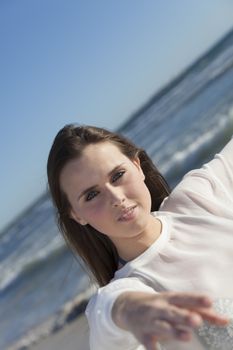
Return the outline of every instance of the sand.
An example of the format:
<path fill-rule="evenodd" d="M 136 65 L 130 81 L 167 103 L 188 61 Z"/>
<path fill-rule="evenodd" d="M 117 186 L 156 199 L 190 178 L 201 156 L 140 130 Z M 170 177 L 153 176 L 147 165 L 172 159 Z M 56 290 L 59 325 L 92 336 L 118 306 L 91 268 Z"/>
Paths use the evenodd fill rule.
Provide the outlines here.
<path fill-rule="evenodd" d="M 86 317 L 83 313 L 82 315 L 72 322 L 71 322 L 59 331 L 53 334 L 42 340 L 35 345 L 29 347 L 30 350 L 90 350 L 89 345 L 89 329 Z M 173 341 L 166 343 L 166 349 L 169 350 L 179 349 L 180 350 L 204 350 L 204 348 L 199 342 L 194 335 L 191 343 L 183 342 Z M 142 345 L 139 349 L 145 349 Z"/>
<path fill-rule="evenodd" d="M 88 325 L 87 320 L 84 314 L 83 314 L 72 322 L 68 324 L 58 332 L 52 334 L 44 339 L 43 339 L 36 344 L 30 347 L 30 350 L 85 350 L 89 350 L 89 329 Z"/>

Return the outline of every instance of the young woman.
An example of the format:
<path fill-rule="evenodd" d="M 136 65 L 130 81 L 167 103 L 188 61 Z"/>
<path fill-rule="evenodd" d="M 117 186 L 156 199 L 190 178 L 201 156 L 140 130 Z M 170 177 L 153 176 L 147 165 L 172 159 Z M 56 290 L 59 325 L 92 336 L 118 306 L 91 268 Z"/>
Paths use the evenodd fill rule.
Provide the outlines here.
<path fill-rule="evenodd" d="M 230 298 L 233 294 L 233 160 L 233 140 L 211 161 L 200 169 L 189 172 L 175 189 L 170 193 L 169 187 L 144 150 L 140 149 L 122 136 L 97 127 L 68 125 L 58 132 L 50 151 L 47 167 L 49 188 L 57 211 L 59 227 L 69 245 L 83 260 L 99 285 L 98 293 L 90 299 L 86 312 L 90 328 L 90 347 L 94 350 L 107 349 L 116 350 L 155 349 L 158 341 L 167 349 L 233 349 L 233 328 L 228 318 L 233 314 L 233 303 Z"/>

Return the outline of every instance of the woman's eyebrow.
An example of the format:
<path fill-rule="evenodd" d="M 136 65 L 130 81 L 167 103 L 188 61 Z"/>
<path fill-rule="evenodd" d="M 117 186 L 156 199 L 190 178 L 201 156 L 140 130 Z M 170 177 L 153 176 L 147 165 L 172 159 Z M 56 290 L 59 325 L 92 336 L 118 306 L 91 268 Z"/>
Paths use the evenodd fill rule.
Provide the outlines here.
<path fill-rule="evenodd" d="M 90 191 L 95 190 L 98 186 L 99 185 L 94 185 L 90 187 L 81 192 L 82 193 L 78 196 L 78 200 L 79 199 L 83 196 Z M 111 177 L 114 172 L 121 167 L 124 163 L 122 163 L 120 164 L 115 167 L 108 173 L 108 177 Z"/>
<path fill-rule="evenodd" d="M 92 186 L 88 188 L 83 191 L 82 192 L 78 197 L 79 200 L 82 196 L 83 196 L 90 191 L 94 190 L 95 188 L 96 190 L 97 185 L 93 185 L 95 186 Z"/>
<path fill-rule="evenodd" d="M 113 168 L 108 174 L 108 177 L 111 177 L 114 172 L 122 166 L 123 166 L 124 163 L 122 163 L 120 164 L 115 167 L 114 166 L 114 170 Z"/>

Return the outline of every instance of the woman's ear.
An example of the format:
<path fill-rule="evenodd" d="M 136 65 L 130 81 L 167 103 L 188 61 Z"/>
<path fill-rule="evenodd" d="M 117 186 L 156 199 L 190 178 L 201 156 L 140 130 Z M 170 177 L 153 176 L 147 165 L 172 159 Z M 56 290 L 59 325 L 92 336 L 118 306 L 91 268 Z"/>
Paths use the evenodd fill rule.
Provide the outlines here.
<path fill-rule="evenodd" d="M 134 165 L 137 167 L 142 176 L 142 177 L 144 181 L 145 177 L 143 170 L 142 170 L 139 157 L 135 157 L 133 160 Z"/>
<path fill-rule="evenodd" d="M 71 210 L 70 217 L 78 223 L 84 226 L 85 225 L 88 223 L 83 219 L 79 217 L 75 214 L 73 210 Z"/>

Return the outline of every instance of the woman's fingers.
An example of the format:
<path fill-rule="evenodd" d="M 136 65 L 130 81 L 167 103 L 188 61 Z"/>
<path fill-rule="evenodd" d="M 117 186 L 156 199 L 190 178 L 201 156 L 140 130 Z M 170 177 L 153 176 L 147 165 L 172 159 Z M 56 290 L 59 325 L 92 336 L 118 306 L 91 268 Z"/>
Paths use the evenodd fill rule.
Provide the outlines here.
<path fill-rule="evenodd" d="M 192 334 L 191 330 L 185 329 L 177 329 L 176 332 L 176 337 L 178 340 L 185 341 L 190 341 L 192 337 Z"/>
<path fill-rule="evenodd" d="M 152 336 L 151 339 L 150 339 L 145 343 L 143 343 L 143 344 L 146 349 L 147 350 L 157 350 L 161 349 L 159 347 L 156 339 L 155 338 L 154 340 Z"/>
<path fill-rule="evenodd" d="M 198 308 L 194 311 L 196 312 L 205 320 L 217 325 L 222 326 L 226 326 L 229 322 L 229 318 L 228 318 L 225 316 L 217 314 L 213 309 L 210 309 Z"/>
<path fill-rule="evenodd" d="M 190 341 L 192 337 L 192 333 L 191 329 L 177 329 L 165 322 L 159 322 L 158 320 L 156 327 L 156 331 L 145 334 L 143 338 L 142 343 L 145 347 L 148 350 L 159 350 L 160 348 L 157 343 L 158 341 L 161 342 L 168 340 L 175 339 L 182 341 Z"/>
<path fill-rule="evenodd" d="M 202 294 L 192 293 L 182 293 L 168 292 L 163 293 L 168 296 L 167 297 L 168 302 L 177 306 L 190 308 L 199 307 L 208 307 L 212 306 L 212 300 L 207 296 Z"/>
<path fill-rule="evenodd" d="M 156 337 L 160 339 L 168 339 L 173 338 L 177 336 L 177 332 L 173 325 L 170 323 L 164 320 L 156 320 L 153 322 L 151 322 L 151 324 L 148 330 L 148 333 L 154 337 Z"/>
<path fill-rule="evenodd" d="M 173 293 L 167 292 L 168 302 L 172 304 L 182 308 L 186 308 L 193 312 L 195 315 L 199 315 L 203 320 L 206 320 L 214 324 L 223 326 L 228 324 L 229 323 L 229 319 L 216 313 L 212 308 L 212 304 L 213 304 L 212 300 L 208 297 L 207 296 L 190 293 L 190 294 L 186 293 L 184 294 L 180 293 L 178 294 L 171 292 Z"/>
<path fill-rule="evenodd" d="M 142 339 L 141 340 L 144 345 L 149 343 L 152 341 L 154 342 L 158 340 L 158 341 L 162 341 L 174 339 L 178 339 L 180 340 L 187 341 L 191 339 L 192 328 L 191 327 L 179 325 L 175 326 L 172 324 L 166 321 L 157 320 L 153 322 L 151 322 L 151 323 L 143 333 Z"/>
<path fill-rule="evenodd" d="M 199 314 L 194 311 L 189 311 L 191 310 L 184 309 L 171 305 L 168 306 L 170 307 L 165 307 L 164 309 L 160 309 L 160 313 L 158 315 L 160 319 L 163 319 L 167 321 L 173 325 L 181 325 L 189 327 L 195 327 L 200 326 L 202 322 L 202 318 Z"/>
<path fill-rule="evenodd" d="M 158 350 L 160 349 L 158 345 L 157 340 L 155 337 L 150 337 L 146 343 L 143 343 L 143 344 L 146 349 L 147 350 Z"/>

